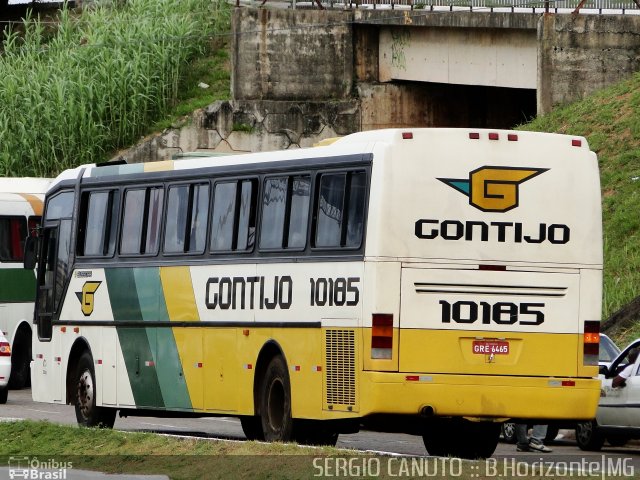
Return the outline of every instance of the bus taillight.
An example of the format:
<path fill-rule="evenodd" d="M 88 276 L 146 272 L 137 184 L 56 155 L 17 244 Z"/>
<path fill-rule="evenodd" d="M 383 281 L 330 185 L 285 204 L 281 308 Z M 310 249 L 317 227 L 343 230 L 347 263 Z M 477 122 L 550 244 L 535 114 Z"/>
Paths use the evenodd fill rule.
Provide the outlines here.
<path fill-rule="evenodd" d="M 583 362 L 584 365 L 598 365 L 599 353 L 600 329 L 600 321 L 585 321 L 584 329 L 583 342 L 584 347 Z"/>
<path fill-rule="evenodd" d="M 392 359 L 393 334 L 393 314 L 372 314 L 371 359 Z"/>
<path fill-rule="evenodd" d="M 7 342 L 0 342 L 0 357 L 5 356 L 11 356 L 11 348 L 9 343 Z"/>

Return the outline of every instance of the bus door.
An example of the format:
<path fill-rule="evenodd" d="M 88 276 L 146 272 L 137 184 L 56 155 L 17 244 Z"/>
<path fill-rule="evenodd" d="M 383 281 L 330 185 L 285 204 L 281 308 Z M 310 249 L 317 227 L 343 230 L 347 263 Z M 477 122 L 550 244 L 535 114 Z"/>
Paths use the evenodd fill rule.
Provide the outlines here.
<path fill-rule="evenodd" d="M 62 359 L 59 355 L 62 346 L 58 343 L 62 341 L 59 335 L 54 335 L 53 321 L 57 319 L 68 280 L 71 258 L 71 252 L 70 248 L 71 240 L 73 203 L 73 192 L 63 192 L 52 197 L 48 203 L 41 239 L 38 273 L 35 319 L 38 339 L 42 342 L 38 347 L 45 349 L 48 342 L 49 354 L 43 354 L 42 362 L 41 371 L 50 378 L 46 382 L 51 390 L 53 400 L 62 400 L 62 388 L 63 382 Z"/>
<path fill-rule="evenodd" d="M 69 264 L 69 238 L 71 227 L 71 219 L 47 224 L 43 231 L 42 240 L 40 269 L 38 283 L 36 315 L 37 333 L 40 341 L 48 342 L 51 354 L 43 357 L 43 371 L 50 377 L 48 382 L 54 400 L 62 400 L 62 366 L 61 357 L 56 353 L 61 351 L 61 344 L 62 338 L 58 335 L 53 335 L 53 320 L 59 306 L 65 286 Z"/>

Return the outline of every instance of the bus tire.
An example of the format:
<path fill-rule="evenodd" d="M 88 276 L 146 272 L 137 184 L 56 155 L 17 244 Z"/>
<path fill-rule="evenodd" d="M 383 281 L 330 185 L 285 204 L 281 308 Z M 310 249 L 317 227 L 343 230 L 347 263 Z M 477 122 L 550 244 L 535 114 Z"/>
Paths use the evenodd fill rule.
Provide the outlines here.
<path fill-rule="evenodd" d="M 462 458 L 475 459 L 485 459 L 491 457 L 496 450 L 499 440 L 501 424 L 497 422 L 467 422 L 466 434 L 465 439 L 467 456 Z"/>
<path fill-rule="evenodd" d="M 12 347 L 12 364 L 9 382 L 9 388 L 14 389 L 21 389 L 30 386 L 30 365 L 32 353 L 31 346 L 31 331 L 23 326 L 18 331 Z"/>
<path fill-rule="evenodd" d="M 427 422 L 423 435 L 423 442 L 428 453 L 432 456 L 438 456 L 445 457 L 451 455 L 451 451 L 456 441 L 454 432 L 451 424 L 453 420 L 445 419 L 432 419 Z"/>
<path fill-rule="evenodd" d="M 6 386 L 4 387 L 0 387 L 0 404 L 6 404 L 8 399 L 8 387 Z"/>
<path fill-rule="evenodd" d="M 264 435 L 262 429 L 262 425 L 260 416 L 241 416 L 240 419 L 241 426 L 247 440 L 255 440 L 264 441 Z"/>
<path fill-rule="evenodd" d="M 428 422 L 423 437 L 425 447 L 430 455 L 439 456 L 450 456 L 465 459 L 482 459 L 490 457 L 495 451 L 499 440 L 501 424 L 496 422 L 473 422 L 462 419 L 437 419 Z"/>
<path fill-rule="evenodd" d="M 95 375 L 92 356 L 87 352 L 84 352 L 78 360 L 74 384 L 74 402 L 77 421 L 80 426 L 104 428 L 112 428 L 115 422 L 116 410 L 114 409 L 96 406 L 96 388 Z"/>
<path fill-rule="evenodd" d="M 273 357 L 267 367 L 261 384 L 260 405 L 260 415 L 264 440 L 271 442 L 288 442 L 293 440 L 293 421 L 291 413 L 291 396 L 290 381 L 286 364 L 282 356 L 278 355 Z"/>
<path fill-rule="evenodd" d="M 580 449 L 587 451 L 600 451 L 604 443 L 605 439 L 603 435 L 597 431 L 597 422 L 592 420 L 587 422 L 581 422 L 577 423 L 575 431 L 576 441 Z"/>
<path fill-rule="evenodd" d="M 324 446 L 335 446 L 339 437 L 339 433 L 330 428 L 328 422 L 309 420 L 294 420 L 295 438 L 296 442 L 301 445 Z"/>

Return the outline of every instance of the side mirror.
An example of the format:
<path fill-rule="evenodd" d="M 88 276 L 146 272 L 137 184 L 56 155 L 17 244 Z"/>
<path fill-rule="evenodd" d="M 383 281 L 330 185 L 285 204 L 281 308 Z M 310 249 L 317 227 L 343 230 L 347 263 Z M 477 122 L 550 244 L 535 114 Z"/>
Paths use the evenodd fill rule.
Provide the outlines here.
<path fill-rule="evenodd" d="M 38 238 L 29 236 L 26 240 L 24 250 L 24 268 L 30 270 L 35 269 L 37 262 L 37 256 Z"/>
<path fill-rule="evenodd" d="M 599 368 L 599 374 L 605 376 L 605 378 L 607 378 L 609 374 L 609 370 L 607 366 L 605 365 L 600 365 Z"/>

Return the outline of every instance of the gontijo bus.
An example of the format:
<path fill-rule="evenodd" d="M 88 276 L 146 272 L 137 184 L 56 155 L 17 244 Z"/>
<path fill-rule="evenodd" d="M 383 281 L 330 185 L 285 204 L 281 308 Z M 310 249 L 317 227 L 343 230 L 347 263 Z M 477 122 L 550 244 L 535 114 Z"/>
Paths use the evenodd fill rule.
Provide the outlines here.
<path fill-rule="evenodd" d="M 362 425 L 420 433 L 430 454 L 485 457 L 494 453 L 501 422 L 508 418 L 534 420 L 593 418 L 599 395 L 597 372 L 602 266 L 601 213 L 597 161 L 584 138 L 540 133 L 454 129 L 405 129 L 356 133 L 325 147 L 133 165 L 85 166 L 63 172 L 48 191 L 41 235 L 32 394 L 36 402 L 75 403 L 79 424 L 112 426 L 118 409 L 121 415 L 238 415 L 248 438 L 334 444 L 339 433 L 355 432 Z"/>
<path fill-rule="evenodd" d="M 34 272 L 22 268 L 25 241 L 30 232 L 35 233 L 35 229 L 40 222 L 43 208 L 44 195 L 50 183 L 50 179 L 30 178 L 0 178 L 0 329 L 10 342 L 12 351 L 12 366 L 9 385 L 13 388 L 21 388 L 27 385 L 30 379 L 29 366 L 31 361 L 32 325 L 36 285 Z"/>

